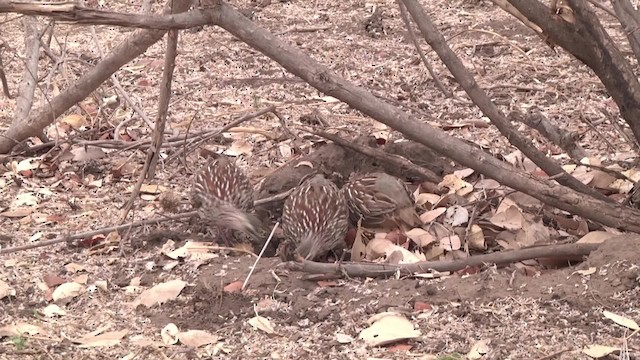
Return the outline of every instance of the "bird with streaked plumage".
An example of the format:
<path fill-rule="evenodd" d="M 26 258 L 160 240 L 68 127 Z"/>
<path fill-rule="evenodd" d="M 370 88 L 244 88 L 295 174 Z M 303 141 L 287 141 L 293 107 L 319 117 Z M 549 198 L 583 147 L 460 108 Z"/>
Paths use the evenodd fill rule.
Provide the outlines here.
<path fill-rule="evenodd" d="M 209 225 L 218 226 L 222 231 L 223 241 L 230 246 L 234 243 L 232 231 L 234 230 L 246 235 L 255 245 L 262 245 L 266 239 L 268 232 L 264 225 L 252 212 L 254 208 L 254 190 L 245 173 L 240 169 L 227 157 L 220 157 L 208 163 L 201 171 L 196 174 L 192 190 L 192 202 L 198 209 L 198 216 Z"/>
<path fill-rule="evenodd" d="M 349 208 L 349 218 L 352 225 L 357 225 L 358 221 L 362 219 L 361 225 L 368 228 L 385 227 L 394 225 L 406 230 L 423 225 L 415 209 L 414 196 L 403 181 L 386 173 L 378 172 L 364 175 L 357 176 L 348 181 L 341 190 L 345 197 Z"/>
<path fill-rule="evenodd" d="M 331 251 L 345 247 L 344 239 L 348 225 L 348 209 L 346 200 L 335 184 L 319 174 L 314 174 L 303 180 L 301 185 L 297 187 L 285 201 L 282 218 L 282 227 L 284 236 L 288 246 L 281 247 L 281 258 L 288 261 L 291 255 L 297 255 L 306 260 L 316 260 Z"/>

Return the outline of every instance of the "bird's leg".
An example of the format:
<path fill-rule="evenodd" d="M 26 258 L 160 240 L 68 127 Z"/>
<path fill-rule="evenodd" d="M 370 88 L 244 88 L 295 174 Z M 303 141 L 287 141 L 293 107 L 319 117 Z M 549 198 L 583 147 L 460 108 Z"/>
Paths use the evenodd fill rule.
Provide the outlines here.
<path fill-rule="evenodd" d="M 349 251 L 345 250 L 347 249 L 342 249 L 338 262 L 338 263 L 342 263 L 346 258 L 346 256 Z M 334 251 L 334 257 L 335 255 L 337 259 L 338 258 L 336 253 Z"/>
<path fill-rule="evenodd" d="M 220 227 L 219 230 L 219 237 L 221 241 L 222 245 L 223 245 L 227 247 L 232 247 L 233 245 L 233 234 L 231 229 L 224 227 Z"/>

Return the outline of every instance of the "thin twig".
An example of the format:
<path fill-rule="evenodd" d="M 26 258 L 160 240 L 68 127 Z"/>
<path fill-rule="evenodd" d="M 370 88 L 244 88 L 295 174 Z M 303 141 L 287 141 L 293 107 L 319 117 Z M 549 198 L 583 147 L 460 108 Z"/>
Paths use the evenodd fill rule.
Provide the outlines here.
<path fill-rule="evenodd" d="M 161 145 L 164 140 L 164 132 L 168 116 L 169 103 L 171 96 L 171 89 L 173 74 L 175 67 L 175 59 L 177 55 L 177 50 L 179 35 L 178 30 L 170 30 L 167 34 L 167 47 L 165 53 L 164 67 L 163 74 L 160 86 L 160 92 L 158 104 L 158 112 L 152 138 L 152 145 L 150 150 L 147 154 L 147 159 L 150 163 L 146 177 L 149 181 L 155 177 L 157 163 L 160 158 Z M 172 9 L 175 14 L 176 5 L 174 4 Z"/>
<path fill-rule="evenodd" d="M 175 153 L 165 161 L 167 164 L 198 147 L 203 143 L 216 136 L 244 122 L 262 115 L 266 113 L 272 112 L 277 108 L 274 106 L 268 106 L 268 107 L 246 115 L 242 116 L 217 130 L 209 131 L 187 145 L 186 143 L 188 139 L 187 135 L 181 136 L 181 139 L 184 143 L 183 149 Z"/>
<path fill-rule="evenodd" d="M 614 145 L 609 141 L 607 137 L 605 137 L 591 121 L 590 119 L 589 119 L 583 114 L 582 109 L 579 109 L 579 115 L 581 120 L 588 125 L 591 129 L 599 138 L 603 140 L 609 149 L 612 153 L 616 153 L 616 149 Z M 615 126 L 618 124 L 613 124 L 615 121 L 615 119 L 611 119 L 612 124 L 617 130 L 620 128 Z"/>
<path fill-rule="evenodd" d="M 151 129 L 155 128 L 154 127 L 153 121 L 147 116 L 143 109 L 138 106 L 129 95 L 125 89 L 124 89 L 114 73 L 110 77 L 112 82 L 115 86 L 119 93 L 125 101 L 134 111 L 147 125 Z M 91 26 L 91 33 L 99 55 L 101 59 L 104 58 L 104 54 L 102 50 L 102 47 L 96 35 L 95 26 Z M 114 132 L 114 138 L 118 140 L 120 137 L 119 132 L 119 128 L 128 121 L 124 120 L 116 128 Z"/>
<path fill-rule="evenodd" d="M 192 216 L 197 215 L 197 210 L 189 212 L 155 218 L 138 221 L 120 225 L 107 227 L 87 232 L 62 236 L 54 239 L 16 247 L 4 249 L 0 249 L 0 255 L 7 254 L 30 249 L 42 247 L 75 240 L 82 239 L 102 234 L 107 234 L 114 231 L 118 231 L 139 226 L 164 222 L 170 220 L 178 220 L 192 217 Z"/>
<path fill-rule="evenodd" d="M 286 119 L 281 115 L 279 111 L 275 110 L 274 109 L 273 113 L 279 120 L 282 130 L 287 137 L 293 139 L 299 139 L 289 128 L 286 123 Z"/>
<path fill-rule="evenodd" d="M 244 282 L 241 289 L 244 290 L 248 282 L 256 267 L 257 263 L 261 258 L 269 244 L 275 233 L 279 225 L 279 221 L 278 223 L 277 221 L 273 228 L 262 249 L 251 268 L 251 269 Z"/>
<path fill-rule="evenodd" d="M 297 32 L 303 33 L 321 31 L 327 30 L 331 29 L 331 26 L 313 26 L 315 27 L 300 28 L 296 27 L 288 29 L 284 31 L 275 34 L 279 36 L 284 35 L 288 33 Z"/>
<path fill-rule="evenodd" d="M 607 118 L 611 124 L 619 134 L 629 145 L 632 148 L 636 151 L 640 151 L 640 145 L 637 140 L 625 131 L 624 132 L 623 126 L 620 125 L 617 119 L 617 116 L 611 113 L 607 108 L 603 106 L 598 108 L 605 116 L 606 120 Z"/>
<path fill-rule="evenodd" d="M 586 0 L 591 3 L 596 7 L 599 8 L 616 19 L 620 20 L 619 19 L 615 12 L 607 7 L 603 4 L 596 0 Z"/>
<path fill-rule="evenodd" d="M 453 93 L 444 86 L 435 73 L 429 61 L 426 57 L 418 41 L 409 18 L 406 8 L 401 0 L 395 0 L 400 9 L 401 16 L 404 22 L 406 28 L 408 32 L 409 37 L 414 45 L 423 63 L 434 80 L 437 86 L 444 95 L 448 98 L 453 98 Z"/>
<path fill-rule="evenodd" d="M 151 181 L 155 176 L 157 163 L 160 157 L 161 148 L 164 138 L 164 131 L 166 123 L 170 97 L 171 97 L 171 86 L 173 73 L 175 66 L 175 59 L 177 55 L 178 30 L 170 30 L 167 34 L 167 48 L 165 54 L 163 75 L 160 86 L 160 93 L 158 103 L 158 112 L 153 133 L 151 146 L 148 151 L 144 166 L 139 178 L 134 187 L 130 197 L 124 207 L 121 218 L 121 222 L 124 223 L 138 196 L 145 179 Z M 176 13 L 179 6 L 177 3 L 172 3 L 172 13 Z"/>
<path fill-rule="evenodd" d="M 469 217 L 467 225 L 465 229 L 464 236 L 464 250 L 468 257 L 469 255 L 470 257 L 469 248 L 469 239 L 472 227 L 476 218 L 480 201 L 478 201 L 474 206 L 470 217 Z M 486 197 L 486 194 L 482 194 L 485 195 Z"/>
<path fill-rule="evenodd" d="M 551 354 L 541 357 L 535 360 L 549 360 L 557 357 L 564 353 L 573 350 L 569 348 L 565 348 L 567 349 L 562 349 L 555 352 Z"/>

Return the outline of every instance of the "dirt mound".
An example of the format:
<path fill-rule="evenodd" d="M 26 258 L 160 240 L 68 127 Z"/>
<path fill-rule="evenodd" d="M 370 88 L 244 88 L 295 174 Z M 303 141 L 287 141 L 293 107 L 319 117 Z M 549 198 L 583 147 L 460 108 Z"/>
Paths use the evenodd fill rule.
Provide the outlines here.
<path fill-rule="evenodd" d="M 333 335 L 338 331 L 356 337 L 360 331 L 368 326 L 367 320 L 370 316 L 386 311 L 399 311 L 411 319 L 424 336 L 411 344 L 413 353 L 432 352 L 466 352 L 476 339 L 493 339 L 494 359 L 515 358 L 535 358 L 531 350 L 542 346 L 541 355 L 558 346 L 576 345 L 575 350 L 558 357 L 564 359 L 580 359 L 578 349 L 591 343 L 593 334 L 598 334 L 598 341 L 622 336 L 622 329 L 604 321 L 602 310 L 623 314 L 638 306 L 640 283 L 640 270 L 637 266 L 640 255 L 640 236 L 624 235 L 606 242 L 581 265 L 558 270 L 548 270 L 537 276 L 526 276 L 512 267 L 498 269 L 489 267 L 479 274 L 464 276 L 453 275 L 434 280 L 398 279 L 369 280 L 359 279 L 318 282 L 302 280 L 305 274 L 287 271 L 276 258 L 260 260 L 244 294 L 228 294 L 222 288 L 231 282 L 244 280 L 254 259 L 248 255 L 233 259 L 223 258 L 202 268 L 195 285 L 183 293 L 188 301 L 172 303 L 158 312 L 145 310 L 155 326 L 162 327 L 171 321 L 181 328 L 195 328 L 225 334 L 229 346 L 235 349 L 252 347 L 256 341 L 272 344 L 271 350 L 300 355 L 308 351 L 336 352 L 353 346 L 338 345 Z M 272 341 L 247 326 L 247 320 L 255 315 L 256 307 L 261 316 L 268 318 L 283 338 Z M 166 312 L 180 315 L 167 317 Z"/>

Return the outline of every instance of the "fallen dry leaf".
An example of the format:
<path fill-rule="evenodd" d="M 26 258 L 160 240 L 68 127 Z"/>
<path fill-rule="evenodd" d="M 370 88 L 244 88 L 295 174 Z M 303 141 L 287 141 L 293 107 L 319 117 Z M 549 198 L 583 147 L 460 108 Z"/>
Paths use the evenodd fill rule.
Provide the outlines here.
<path fill-rule="evenodd" d="M 66 282 L 67 280 L 57 275 L 53 274 L 46 274 L 42 277 L 44 282 L 49 288 L 53 288 Z"/>
<path fill-rule="evenodd" d="M 177 334 L 177 338 L 182 344 L 196 348 L 201 346 L 210 344 L 215 343 L 219 341 L 219 337 L 202 330 L 188 330 L 190 331 L 181 332 Z"/>
<path fill-rule="evenodd" d="M 640 330 L 640 328 L 637 323 L 633 320 L 607 311 L 603 311 L 603 315 L 607 318 L 613 321 L 619 325 L 626 327 L 632 330 L 636 331 Z"/>
<path fill-rule="evenodd" d="M 469 218 L 469 214 L 468 210 L 464 207 L 456 205 L 447 208 L 445 217 L 444 222 L 453 226 L 459 226 L 468 222 Z"/>
<path fill-rule="evenodd" d="M 444 255 L 445 251 L 441 246 L 434 246 L 427 248 L 427 249 L 423 254 L 425 261 L 428 260 L 433 260 L 438 259 L 442 256 Z"/>
<path fill-rule="evenodd" d="M 120 340 L 126 336 L 129 330 L 122 330 L 118 331 L 108 332 L 98 335 L 89 334 L 77 339 L 72 339 L 73 342 L 81 344 L 79 347 L 85 348 L 88 347 L 108 347 L 116 345 L 120 343 Z"/>
<path fill-rule="evenodd" d="M 413 263 L 423 261 L 413 253 L 402 247 L 397 245 L 386 239 L 376 237 L 367 244 L 365 251 L 367 259 L 372 260 L 385 256 L 389 259 L 394 258 L 396 260 L 389 263 Z M 395 254 L 393 258 L 392 254 Z"/>
<path fill-rule="evenodd" d="M 516 241 L 523 247 L 531 246 L 536 244 L 545 243 L 549 243 L 551 236 L 548 228 L 541 223 L 537 222 L 532 223 L 528 221 L 523 218 L 522 223 L 522 228 L 516 234 Z"/>
<path fill-rule="evenodd" d="M 66 315 L 66 312 L 57 305 L 55 304 L 51 304 L 47 306 L 42 310 L 42 314 L 47 317 L 53 317 L 57 315 L 62 316 Z"/>
<path fill-rule="evenodd" d="M 210 242 L 187 241 L 182 247 L 175 249 L 175 243 L 173 240 L 169 240 L 162 246 L 162 253 L 173 259 L 185 258 L 191 261 L 202 261 L 217 256 L 208 252 L 213 247 Z"/>
<path fill-rule="evenodd" d="M 420 330 L 415 330 L 413 324 L 405 317 L 398 313 L 388 312 L 375 315 L 369 319 L 370 326 L 359 333 L 359 338 L 363 340 L 370 346 L 381 346 L 394 343 L 403 340 L 416 338 L 421 335 Z"/>
<path fill-rule="evenodd" d="M 61 123 L 65 123 L 69 125 L 74 129 L 77 130 L 81 128 L 81 127 L 85 125 L 85 118 L 83 115 L 77 114 L 71 114 L 62 118 L 59 122 Z"/>
<path fill-rule="evenodd" d="M 440 244 L 441 247 L 447 251 L 451 251 L 458 250 L 461 248 L 461 241 L 458 235 L 451 235 L 453 236 L 448 236 L 444 237 L 439 240 Z"/>
<path fill-rule="evenodd" d="M 603 358 L 609 355 L 620 351 L 620 348 L 600 345 L 590 345 L 583 349 L 582 352 L 592 358 Z"/>
<path fill-rule="evenodd" d="M 521 211 L 518 207 L 514 206 L 509 206 L 504 212 L 500 212 L 496 211 L 496 214 L 488 220 L 493 224 L 502 227 L 509 230 L 518 230 L 522 228 L 523 217 Z"/>
<path fill-rule="evenodd" d="M 261 330 L 262 331 L 268 334 L 275 334 L 275 331 L 272 326 L 269 320 L 266 318 L 260 316 L 256 316 L 248 320 L 248 323 L 255 329 Z"/>
<path fill-rule="evenodd" d="M 30 236 L 28 241 L 31 242 L 37 241 L 41 239 L 44 234 L 43 232 L 36 232 L 31 237 Z"/>
<path fill-rule="evenodd" d="M 487 246 L 483 230 L 480 226 L 473 224 L 467 237 L 467 241 L 470 249 L 481 250 L 485 250 Z"/>
<path fill-rule="evenodd" d="M 73 277 L 73 281 L 80 284 L 85 285 L 88 283 L 88 275 L 86 274 L 82 274 L 78 276 L 74 278 Z"/>
<path fill-rule="evenodd" d="M 489 345 L 489 341 L 485 340 L 479 340 L 473 344 L 468 354 L 467 355 L 467 359 L 471 360 L 475 360 L 484 358 L 489 352 L 490 350 Z"/>
<path fill-rule="evenodd" d="M 425 230 L 421 228 L 415 228 L 410 230 L 405 233 L 406 236 L 413 241 L 420 247 L 425 247 L 430 244 L 436 241 L 435 237 Z"/>
<path fill-rule="evenodd" d="M 617 179 L 612 176 L 600 170 L 595 169 L 592 171 L 593 175 L 593 181 L 591 182 L 591 186 L 592 186 L 599 189 L 605 189 L 605 190 L 609 189 L 611 185 L 611 184 Z"/>
<path fill-rule="evenodd" d="M 430 310 L 433 308 L 431 304 L 426 302 L 420 301 L 415 301 L 414 306 L 414 311 L 420 312 Z"/>
<path fill-rule="evenodd" d="M 588 233 L 582 237 L 576 242 L 579 243 L 588 243 L 597 244 L 601 243 L 616 235 L 609 232 L 603 231 L 593 231 Z"/>
<path fill-rule="evenodd" d="M 68 301 L 84 292 L 84 285 L 74 282 L 67 282 L 59 286 L 53 291 L 52 296 L 53 301 Z"/>
<path fill-rule="evenodd" d="M 353 244 L 351 250 L 351 261 L 360 261 L 366 257 L 366 246 L 363 239 L 363 230 L 359 223 L 356 229 Z"/>
<path fill-rule="evenodd" d="M 0 338 L 5 337 L 17 336 L 21 336 L 25 334 L 30 335 L 36 335 L 42 333 L 42 329 L 40 327 L 26 323 L 17 323 L 15 324 L 11 324 L 1 327 L 0 328 Z"/>
<path fill-rule="evenodd" d="M 97 288 L 106 292 L 108 291 L 108 284 L 106 280 L 97 280 L 99 281 L 95 281 L 94 284 L 96 287 Z"/>
<path fill-rule="evenodd" d="M 502 185 L 498 182 L 497 181 L 492 179 L 487 178 L 485 179 L 481 179 L 475 183 L 474 187 L 479 190 L 492 190 L 500 188 Z"/>
<path fill-rule="evenodd" d="M 1 216 L 9 218 L 22 218 L 28 216 L 36 210 L 32 207 L 19 207 L 12 210 L 10 210 L 0 213 L 0 217 Z"/>
<path fill-rule="evenodd" d="M 251 155 L 253 149 L 253 145 L 249 142 L 243 139 L 238 139 L 233 142 L 230 147 L 223 152 L 225 155 L 234 156 L 247 155 Z"/>
<path fill-rule="evenodd" d="M 16 208 L 22 206 L 34 206 L 38 204 L 38 197 L 32 192 L 25 192 L 27 193 L 22 193 L 17 195 L 13 202 L 10 204 L 11 208 Z"/>
<path fill-rule="evenodd" d="M 420 218 L 424 225 L 425 224 L 430 223 L 436 219 L 447 211 L 447 207 L 439 207 L 432 210 L 426 212 L 420 215 Z"/>
<path fill-rule="evenodd" d="M 589 267 L 588 269 L 584 270 L 578 270 L 570 274 L 572 275 L 569 276 L 576 274 L 578 274 L 584 276 L 588 276 L 593 274 L 596 273 L 597 269 L 596 267 Z"/>
<path fill-rule="evenodd" d="M 428 203 L 432 205 L 433 205 L 437 204 L 441 197 L 440 195 L 428 193 L 420 193 L 415 196 L 415 202 L 416 206 L 422 206 Z"/>
<path fill-rule="evenodd" d="M 449 194 L 454 193 L 460 196 L 464 196 L 468 194 L 473 191 L 473 185 L 463 180 L 457 176 L 453 174 L 448 174 L 443 177 L 443 181 L 437 185 L 440 187 L 444 187 L 449 189 Z"/>
<path fill-rule="evenodd" d="M 458 177 L 458 178 L 463 179 L 471 175 L 475 172 L 475 170 L 470 168 L 464 168 L 466 169 L 457 170 L 452 173 Z"/>
<path fill-rule="evenodd" d="M 138 298 L 132 303 L 133 307 L 136 307 L 141 304 L 149 308 L 155 305 L 159 305 L 169 300 L 175 299 L 180 293 L 186 285 L 187 283 L 181 280 L 176 279 L 155 286 L 142 292 Z"/>
<path fill-rule="evenodd" d="M 16 293 L 15 289 L 11 288 L 7 283 L 1 280 L 0 281 L 0 299 L 2 299 L 9 296 L 14 296 L 17 294 Z"/>
<path fill-rule="evenodd" d="M 167 191 L 167 189 L 165 186 L 156 184 L 143 184 L 140 189 L 140 192 L 145 194 L 158 195 Z"/>
<path fill-rule="evenodd" d="M 26 171 L 34 170 L 40 167 L 41 163 L 40 159 L 34 158 L 29 158 L 25 159 L 20 161 L 21 162 L 12 161 L 10 165 L 10 167 L 15 174 L 20 173 Z"/>
<path fill-rule="evenodd" d="M 77 147 L 69 151 L 62 154 L 58 159 L 65 161 L 72 160 L 78 162 L 84 161 L 95 160 L 99 159 L 105 156 L 106 154 L 103 149 L 98 147 L 92 146 L 83 146 L 81 147 Z"/>
<path fill-rule="evenodd" d="M 354 338 L 351 336 L 347 334 L 340 333 L 336 333 L 336 341 L 341 344 L 346 344 L 350 343 L 354 341 Z"/>
<path fill-rule="evenodd" d="M 285 143 L 281 143 L 278 147 L 280 154 L 281 155 L 283 159 L 290 159 L 293 154 L 292 147 Z"/>

